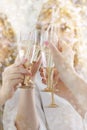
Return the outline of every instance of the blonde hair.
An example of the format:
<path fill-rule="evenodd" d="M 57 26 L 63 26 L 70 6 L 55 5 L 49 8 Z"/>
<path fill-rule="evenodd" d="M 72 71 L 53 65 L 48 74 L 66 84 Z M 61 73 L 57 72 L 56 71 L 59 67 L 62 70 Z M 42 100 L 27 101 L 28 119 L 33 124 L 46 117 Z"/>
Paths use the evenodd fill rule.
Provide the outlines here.
<path fill-rule="evenodd" d="M 3 33 L 1 35 L 7 39 L 11 42 L 15 42 L 16 40 L 16 36 L 14 31 L 9 21 L 8 20 L 6 15 L 1 13 L 0 14 L 0 28 L 1 32 L 0 33 Z"/>
<path fill-rule="evenodd" d="M 67 1 L 67 3 L 63 3 L 66 1 L 64 0 L 63 1 L 57 0 L 48 0 L 48 2 L 44 4 L 39 16 L 38 19 L 39 22 L 37 22 L 37 26 L 35 26 L 39 29 L 40 29 L 45 26 L 46 27 L 45 30 L 49 25 L 50 24 L 51 24 L 52 11 L 52 7 L 54 6 L 56 11 L 56 15 L 57 14 L 55 18 L 54 19 L 54 24 L 57 24 L 58 27 L 60 31 L 59 30 L 58 36 L 60 39 L 60 41 L 62 37 L 63 39 L 63 35 L 64 33 L 66 34 L 68 30 L 72 29 L 74 30 L 73 34 L 74 32 L 74 36 L 76 39 L 77 37 L 80 43 L 81 38 L 80 40 L 81 36 L 81 32 L 80 34 L 81 30 L 79 26 L 78 25 L 78 20 L 79 22 L 79 23 L 81 22 L 79 17 L 78 19 L 78 14 L 76 14 L 75 9 L 72 3 L 70 2 L 72 1 Z M 67 44 L 69 44 L 68 42 Z"/>
<path fill-rule="evenodd" d="M 55 7 L 56 13 L 58 15 L 54 15 L 56 16 L 54 19 L 54 24 L 57 24 L 58 26 L 58 38 L 60 41 L 60 45 L 62 48 L 62 52 L 60 53 L 64 54 L 65 57 L 66 55 L 66 59 L 68 59 L 69 64 L 72 64 L 75 69 L 79 66 L 81 67 L 82 66 L 86 67 L 87 67 L 87 65 L 85 66 L 84 61 L 85 63 L 85 57 L 84 59 L 85 55 L 83 58 L 84 48 L 84 39 L 82 37 L 82 28 L 81 23 L 82 21 L 81 16 L 78 10 L 73 3 L 69 0 L 65 1 L 67 0 L 48 0 L 43 6 L 39 16 L 38 19 L 36 27 L 38 29 L 42 29 L 43 26 L 46 30 L 47 28 L 51 23 L 52 11 L 52 7 Z M 72 51 L 71 54 L 72 52 L 71 58 L 69 54 L 67 54 L 68 52 L 68 47 L 70 47 Z M 68 37 L 69 41 L 67 41 L 63 38 L 65 38 Z M 66 41 L 62 41 L 65 43 L 63 45 L 61 41 L 64 39 Z M 72 34 L 73 36 L 71 40 L 71 38 Z M 66 46 L 68 46 L 67 48 L 66 50 Z M 69 38 L 70 33 L 71 35 Z M 87 76 L 87 71 L 86 74 Z M 72 31 L 73 29 L 73 33 Z M 85 74 L 85 71 L 84 72 Z"/>
<path fill-rule="evenodd" d="M 8 20 L 7 16 L 5 14 L 1 13 L 0 14 L 0 83 L 2 79 L 2 73 L 5 67 L 9 66 L 10 64 L 14 63 L 15 57 L 16 59 L 17 52 L 16 43 L 15 45 L 16 37 L 15 33 L 9 21 Z"/>

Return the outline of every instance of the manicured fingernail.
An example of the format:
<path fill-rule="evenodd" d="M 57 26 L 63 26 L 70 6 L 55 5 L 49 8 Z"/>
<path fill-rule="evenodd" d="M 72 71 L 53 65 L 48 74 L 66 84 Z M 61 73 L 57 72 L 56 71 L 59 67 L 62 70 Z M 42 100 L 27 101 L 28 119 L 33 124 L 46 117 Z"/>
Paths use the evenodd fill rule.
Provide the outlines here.
<path fill-rule="evenodd" d="M 49 43 L 50 42 L 46 41 L 44 43 L 47 47 Z"/>
<path fill-rule="evenodd" d="M 17 86 L 17 88 L 21 88 L 22 86 L 22 84 L 20 82 Z"/>
<path fill-rule="evenodd" d="M 26 58 L 23 59 L 25 63 L 26 62 L 29 60 Z"/>
<path fill-rule="evenodd" d="M 29 73 L 28 71 L 27 75 L 32 76 L 32 73 Z"/>

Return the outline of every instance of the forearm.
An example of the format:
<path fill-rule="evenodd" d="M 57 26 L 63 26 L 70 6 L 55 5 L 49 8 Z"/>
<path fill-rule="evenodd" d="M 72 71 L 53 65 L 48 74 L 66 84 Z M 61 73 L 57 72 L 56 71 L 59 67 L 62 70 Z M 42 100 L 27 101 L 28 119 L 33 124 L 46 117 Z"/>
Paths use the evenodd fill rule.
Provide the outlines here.
<path fill-rule="evenodd" d="M 73 66 L 73 64 L 69 63 L 69 62 L 66 57 L 62 56 L 60 52 L 56 49 L 54 48 L 56 47 L 52 46 L 51 47 L 53 54 L 54 59 L 57 70 L 58 69 L 60 76 L 61 79 L 64 83 L 72 92 L 77 99 L 79 103 L 87 109 L 87 105 L 86 101 L 87 97 L 87 83 L 78 75 Z M 85 101 L 85 105 L 84 103 Z"/>
<path fill-rule="evenodd" d="M 37 114 L 35 106 L 34 90 L 35 89 L 21 89 L 19 103 L 18 110 L 17 114 L 16 123 L 17 130 L 25 130 L 23 129 L 29 130 L 30 127 L 30 130 L 38 130 L 39 126 L 39 123 Z"/>
<path fill-rule="evenodd" d="M 6 98 L 3 93 L 2 89 L 0 89 L 0 106 L 3 106 L 5 104 L 6 100 Z"/>
<path fill-rule="evenodd" d="M 60 71 L 60 76 L 63 81 L 66 85 L 72 92 L 77 99 L 79 104 L 85 108 L 86 111 L 87 109 L 87 105 L 86 101 L 87 97 L 87 83 L 76 73 L 74 69 L 70 68 L 71 67 L 67 65 L 65 68 L 62 68 L 64 69 Z M 85 105 L 84 103 L 85 101 Z"/>

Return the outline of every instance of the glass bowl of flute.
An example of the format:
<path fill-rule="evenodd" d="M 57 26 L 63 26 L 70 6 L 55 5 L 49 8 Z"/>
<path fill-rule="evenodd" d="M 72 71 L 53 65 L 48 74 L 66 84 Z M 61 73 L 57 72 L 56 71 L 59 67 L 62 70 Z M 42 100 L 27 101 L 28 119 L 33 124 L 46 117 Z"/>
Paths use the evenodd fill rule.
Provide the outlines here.
<path fill-rule="evenodd" d="M 24 65 L 24 66 L 28 72 L 32 71 L 33 68 L 37 61 L 39 61 L 40 57 L 41 50 L 40 49 L 39 35 L 40 35 L 38 30 L 33 30 L 33 31 L 26 33 L 28 32 L 24 33 L 20 33 L 18 40 L 18 56 L 20 60 L 20 61 L 24 59 L 26 59 L 26 61 Z M 26 75 L 24 79 L 24 83 L 19 85 L 21 89 L 22 88 L 26 89 L 29 88 L 33 88 L 33 83 L 32 76 L 28 75 Z"/>
<path fill-rule="evenodd" d="M 47 29 L 48 30 L 43 30 L 42 28 L 41 33 L 41 39 L 40 37 L 41 41 L 40 39 L 41 53 L 41 55 L 42 59 L 41 57 L 42 64 L 41 68 L 43 69 L 43 73 L 46 78 L 47 82 L 46 80 L 47 87 L 43 90 L 41 91 L 44 92 L 50 92 L 51 94 L 51 100 L 52 98 L 51 102 L 48 107 L 53 108 L 57 107 L 59 106 L 55 103 L 54 94 L 55 89 L 54 91 L 54 84 L 53 86 L 54 82 L 53 80 L 54 70 L 55 66 L 53 61 L 53 57 L 50 50 L 48 46 L 48 44 L 53 43 L 55 43 L 55 46 L 58 42 L 58 35 L 57 37 L 58 33 L 58 27 L 57 29 L 56 25 L 49 25 Z"/>

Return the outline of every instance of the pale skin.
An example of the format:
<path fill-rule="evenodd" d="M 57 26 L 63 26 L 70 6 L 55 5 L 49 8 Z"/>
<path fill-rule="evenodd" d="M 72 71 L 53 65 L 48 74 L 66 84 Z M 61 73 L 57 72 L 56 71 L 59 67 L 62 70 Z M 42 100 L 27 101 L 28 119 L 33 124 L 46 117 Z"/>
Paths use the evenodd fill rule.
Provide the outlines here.
<path fill-rule="evenodd" d="M 51 49 L 54 59 L 55 65 L 59 73 L 59 74 L 60 79 L 65 83 L 63 84 L 60 80 L 60 85 L 64 87 L 61 88 L 60 86 L 59 91 L 60 89 L 62 93 L 58 93 L 58 95 L 62 96 L 68 100 L 71 101 L 69 100 L 70 96 L 69 97 L 70 93 L 72 94 L 71 97 L 72 99 L 76 99 L 76 102 L 74 102 L 77 106 L 79 103 L 80 108 L 82 112 L 81 115 L 84 116 L 84 115 L 87 111 L 87 105 L 86 101 L 87 97 L 87 83 L 82 79 L 79 76 L 75 71 L 74 68 L 67 63 L 67 59 L 66 61 L 65 58 L 58 49 L 53 46 L 53 44 L 50 44 L 50 46 L 47 46 Z M 28 130 L 31 126 L 32 130 L 38 130 L 39 128 L 39 122 L 38 117 L 35 106 L 34 91 L 34 89 L 21 89 L 20 94 L 18 110 L 17 114 L 16 123 L 17 130 L 23 130 L 25 129 Z M 6 100 L 12 97 L 14 93 L 17 88 L 18 87 L 16 87 L 19 82 L 23 83 L 24 79 L 24 75 L 31 74 L 26 71 L 26 70 L 23 66 L 24 62 L 18 65 L 16 64 L 14 64 L 6 69 L 3 74 L 3 82 L 2 89 L 1 91 L 3 96 Z M 39 63 L 35 63 L 35 66 L 37 67 L 32 67 L 37 69 L 35 70 L 34 68 L 31 72 L 32 76 L 33 79 L 35 75 L 36 74 Z M 56 74 L 57 76 L 54 77 L 56 77 L 55 80 L 59 80 L 58 79 L 58 74 Z M 83 100 L 79 100 L 79 98 L 80 94 Z M 64 90 L 64 96 L 62 91 L 62 90 Z M 68 75 L 68 78 L 66 78 L 66 75 Z M 18 79 L 20 79 L 20 82 L 19 81 Z M 27 101 L 28 98 L 28 103 Z M 19 68 L 20 66 L 20 70 Z M 10 83 L 10 87 L 9 85 Z M 63 65 L 65 66 L 62 66 Z"/>
<path fill-rule="evenodd" d="M 6 68 L 2 74 L 2 79 L 3 83 L 2 81 L 2 86 L 0 90 L 0 98 L 1 96 L 0 101 L 0 106 L 1 106 L 9 99 L 13 96 L 15 91 L 16 91 L 17 87 L 17 86 L 19 83 L 23 83 L 24 75 L 27 75 L 29 73 L 22 67 L 24 66 L 14 64 L 12 65 L 11 66 Z"/>
<path fill-rule="evenodd" d="M 82 79 L 81 78 L 78 73 L 77 74 L 73 66 L 67 62 L 67 61 L 66 57 L 63 56 L 61 52 L 59 46 L 58 48 L 54 46 L 54 45 L 50 43 L 51 44 L 48 44 L 49 49 L 51 50 L 53 55 L 54 61 L 56 68 L 54 70 L 54 88 L 58 89 L 58 91 L 55 91 L 55 93 L 64 98 L 68 100 L 73 106 L 79 114 L 83 117 L 84 117 L 84 116 L 87 111 L 87 102 L 86 104 L 87 96 L 87 83 Z M 42 77 L 42 81 L 45 85 L 46 83 L 46 78 L 44 74 L 44 71 L 41 67 L 40 69 L 40 74 Z M 67 50 L 70 54 L 71 52 L 70 48 L 66 45 Z"/>
<path fill-rule="evenodd" d="M 58 24 L 58 36 L 59 44 L 57 45 L 60 45 L 60 49 L 54 47 L 55 43 L 51 44 L 52 43 L 48 44 L 51 46 L 47 46 L 51 49 L 53 55 L 54 61 L 56 68 L 59 73 L 59 77 L 61 80 L 57 86 L 59 90 L 58 95 L 59 95 L 65 98 L 71 102 L 73 104 L 74 104 L 79 108 L 81 112 L 80 114 L 84 117 L 84 116 L 87 111 L 87 101 L 86 103 L 87 97 L 87 82 L 83 79 L 80 76 L 75 70 L 75 68 L 73 66 L 73 61 L 74 57 L 73 57 L 76 52 L 74 52 L 72 48 L 75 47 L 78 51 L 78 49 L 74 42 L 73 44 L 73 39 L 75 38 L 79 39 L 79 35 L 78 30 L 79 32 L 77 20 L 74 19 L 74 21 L 71 19 L 74 17 L 71 12 L 71 14 L 70 14 L 72 18 L 67 17 L 66 13 L 65 12 L 63 16 L 61 13 L 61 10 L 60 13 L 60 17 L 59 21 L 63 18 L 65 23 L 67 24 L 69 28 L 68 32 L 67 29 L 62 30 L 62 22 L 60 22 L 60 28 Z M 42 13 L 44 20 L 44 22 L 46 22 L 50 23 L 50 20 L 48 16 L 48 19 L 45 19 L 46 15 L 46 13 Z M 70 101 L 70 97 L 73 101 L 73 103 Z M 42 23 L 43 23 L 43 20 L 41 19 L 40 19 Z M 56 18 L 55 18 L 56 20 L 58 19 Z M 54 24 L 55 26 L 55 21 Z M 45 80 L 46 82 L 46 77 Z M 43 75 L 41 76 L 43 77 Z M 45 79 L 41 79 L 43 80 Z M 40 15 L 41 17 L 41 14 Z M 59 25 L 59 22 L 58 23 Z M 74 105 L 73 106 L 74 108 Z"/>
<path fill-rule="evenodd" d="M 21 89 L 19 101 L 18 110 L 15 125 L 16 123 L 17 130 L 25 130 L 23 129 L 29 130 L 29 128 L 32 130 L 38 130 L 39 128 L 39 122 L 37 113 L 35 105 L 35 100 L 34 95 L 35 97 L 34 88 L 29 88 L 31 89 Z M 34 81 L 34 78 L 39 66 L 40 62 L 39 60 L 38 62 L 34 63 L 34 65 L 32 67 L 31 74 L 29 75 L 33 75 L 31 76 L 33 81 Z M 28 103 L 27 101 L 28 99 Z"/>
<path fill-rule="evenodd" d="M 24 66 L 24 64 L 28 61 L 25 59 L 24 58 L 21 62 L 18 56 L 14 64 L 6 68 L 2 74 L 2 86 L 0 90 L 0 106 L 3 106 L 7 100 L 8 100 L 13 97 L 13 96 L 15 92 L 19 86 L 17 85 L 22 84 L 23 84 L 24 80 L 24 77 L 28 75 L 31 76 L 32 80 L 34 80 L 35 75 L 37 71 L 38 67 L 40 63 L 40 59 L 37 63 L 34 63 L 34 66 L 33 66 L 31 71 L 27 71 L 27 70 Z M 32 130 L 38 130 L 39 126 L 39 123 L 37 114 L 35 106 L 34 89 L 22 89 L 21 87 L 19 99 L 19 104 L 18 108 L 17 117 L 15 121 L 15 124 L 17 128 L 17 130 L 29 130 L 30 126 Z M 2 39 L 0 39 L 1 43 L 3 43 L 7 45 L 8 44 L 9 44 L 8 40 L 4 38 Z M 27 100 L 28 98 L 28 102 L 26 102 Z M 20 119 L 21 117 L 21 121 Z"/>
<path fill-rule="evenodd" d="M 71 95 L 72 93 L 75 99 L 76 97 L 76 103 L 74 104 L 79 104 L 81 112 L 80 114 L 84 117 L 84 116 L 87 111 L 87 101 L 86 103 L 87 97 L 87 83 L 80 77 L 78 73 L 77 74 L 73 66 L 67 62 L 66 56 L 65 58 L 58 49 L 52 44 L 49 44 L 49 47 L 52 52 L 54 60 L 55 65 L 58 72 L 59 72 L 59 76 L 60 78 L 63 82 L 63 86 L 67 86 L 66 88 L 70 89 L 69 90 L 68 92 L 67 89 L 65 89 L 67 93 L 66 95 L 70 95 L 69 93 L 71 90 Z M 67 48 L 67 52 L 68 50 L 71 54 L 70 48 Z M 66 96 L 69 100 L 69 96 L 68 97 Z M 67 45 L 66 47 L 68 47 Z M 72 98 L 73 100 L 73 97 Z"/>
<path fill-rule="evenodd" d="M 54 73 L 53 80 L 54 81 L 53 84 L 54 89 L 54 93 L 59 96 L 62 97 L 70 102 L 76 110 L 77 112 L 78 110 L 78 112 L 82 117 L 83 115 L 82 116 L 83 112 L 82 113 L 81 109 L 78 108 L 81 108 L 80 104 L 78 104 L 78 102 L 73 93 L 72 94 L 72 90 L 71 92 L 70 90 L 64 83 L 60 78 L 58 71 L 55 67 L 54 69 Z M 40 74 L 42 78 L 42 82 L 45 84 L 47 84 L 47 77 L 45 77 L 44 72 L 45 70 L 42 68 L 39 69 L 40 73 Z"/>
<path fill-rule="evenodd" d="M 34 63 L 34 66 L 33 66 L 31 71 L 28 72 L 24 67 L 23 65 L 24 65 L 26 61 L 25 59 L 21 62 L 20 63 L 18 58 L 14 64 L 9 67 L 6 68 L 3 73 L 3 80 L 2 87 L 0 93 L 0 105 L 2 105 L 9 99 L 13 96 L 18 87 L 19 82 L 20 83 L 22 84 L 24 81 L 24 77 L 27 75 L 31 76 L 33 81 L 34 79 L 34 77 L 37 71 L 40 61 L 39 61 L 36 63 Z M 20 92 L 19 101 L 18 110 L 16 119 L 15 123 L 17 130 L 25 130 L 23 129 L 29 130 L 30 127 L 33 130 L 38 130 L 39 128 L 39 124 L 38 117 L 35 106 L 34 89 L 23 89 L 21 88 Z M 28 98 L 28 102 L 27 100 Z M 21 121 L 20 119 L 21 117 Z"/>
<path fill-rule="evenodd" d="M 79 114 L 83 117 L 84 117 L 84 116 L 87 111 L 87 105 L 86 101 L 87 97 L 87 83 L 80 77 L 78 73 L 77 74 L 73 66 L 70 66 L 72 65 L 68 63 L 66 59 L 62 54 L 60 49 L 58 45 L 58 47 L 56 47 L 51 43 L 49 44 L 48 42 L 48 46 L 51 51 L 53 55 L 55 66 L 56 68 L 54 70 L 54 88 L 58 89 L 58 91 L 55 91 L 55 93 L 64 98 L 68 100 L 73 106 Z M 44 74 L 44 70 L 42 69 L 40 69 L 40 73 L 42 77 L 42 82 L 46 84 L 46 78 Z M 66 48 L 68 49 L 66 50 L 71 52 L 70 48 Z"/>

